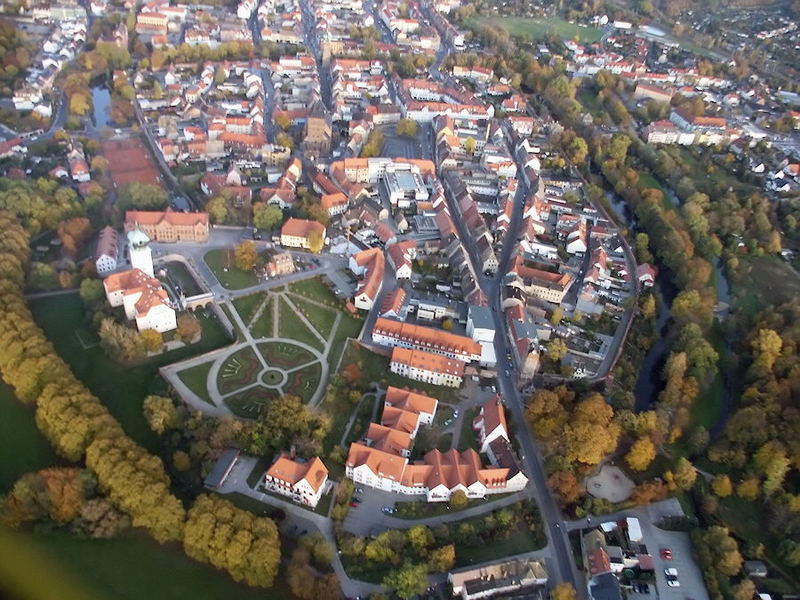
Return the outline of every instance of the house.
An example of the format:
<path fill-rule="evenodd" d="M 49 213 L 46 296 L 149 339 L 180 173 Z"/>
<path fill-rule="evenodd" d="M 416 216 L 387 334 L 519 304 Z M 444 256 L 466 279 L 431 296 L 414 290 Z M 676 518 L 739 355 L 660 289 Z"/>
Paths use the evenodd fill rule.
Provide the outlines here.
<path fill-rule="evenodd" d="M 304 219 L 293 218 L 289 218 L 283 225 L 281 229 L 281 246 L 308 249 L 313 245 L 313 239 L 315 236 L 324 243 L 326 232 L 325 226 L 318 222 Z"/>
<path fill-rule="evenodd" d="M 318 457 L 305 461 L 293 458 L 287 454 L 282 454 L 264 474 L 263 483 L 264 487 L 271 491 L 288 497 L 295 501 L 315 508 L 325 490 L 328 479 L 328 470 Z"/>
<path fill-rule="evenodd" d="M 340 193 L 326 194 L 322 194 L 320 201 L 322 206 L 332 218 L 333 217 L 345 213 L 348 207 L 348 198 L 344 193 L 338 192 Z"/>
<path fill-rule="evenodd" d="M 390 362 L 390 368 L 392 372 L 411 379 L 433 385 L 438 385 L 457 388 L 462 384 L 465 365 L 462 361 L 426 351 L 395 347 L 392 351 Z"/>
<path fill-rule="evenodd" d="M 386 346 L 420 350 L 456 359 L 466 363 L 481 360 L 481 345 L 467 337 L 428 327 L 416 325 L 379 317 L 374 325 L 372 336 L 374 342 Z"/>
<path fill-rule="evenodd" d="M 271 278 L 290 274 L 295 272 L 295 266 L 294 259 L 289 251 L 276 253 L 265 265 L 265 275 Z"/>
<path fill-rule="evenodd" d="M 380 248 L 371 248 L 358 253 L 350 257 L 350 270 L 357 275 L 363 275 L 363 279 L 359 283 L 354 295 L 354 305 L 361 310 L 370 310 L 382 286 L 385 268 L 385 260 L 383 252 Z"/>
<path fill-rule="evenodd" d="M 390 407 L 412 413 L 418 416 L 418 424 L 432 425 L 438 406 L 438 400 L 426 395 L 399 388 L 393 386 L 389 386 L 384 397 L 384 407 Z"/>
<path fill-rule="evenodd" d="M 500 396 L 495 396 L 494 398 L 486 402 L 481 408 L 479 413 L 473 421 L 473 428 L 476 432 L 478 441 L 480 445 L 480 452 L 487 453 L 490 445 L 493 441 L 500 438 L 509 441 L 508 428 L 503 405 L 500 400 Z"/>
<path fill-rule="evenodd" d="M 488 307 L 481 306 L 469 305 L 468 312 L 466 332 L 474 341 L 481 343 L 493 343 L 495 336 L 495 326 L 491 311 Z"/>
<path fill-rule="evenodd" d="M 176 329 L 176 312 L 172 307 L 168 294 L 159 280 L 136 268 L 119 273 L 114 273 L 105 278 L 103 282 L 107 300 L 112 307 L 123 306 L 126 316 L 129 320 L 135 320 L 139 331 L 152 329 L 162 333 Z"/>
<path fill-rule="evenodd" d="M 641 285 L 648 287 L 653 287 L 657 274 L 657 270 L 647 263 L 643 263 L 636 266 L 636 276 Z"/>
<path fill-rule="evenodd" d="M 502 594 L 508 594 L 532 586 L 545 586 L 548 581 L 548 573 L 542 561 L 534 559 L 514 559 L 481 566 L 477 568 L 473 567 L 452 571 L 448 575 L 448 579 L 452 586 L 453 596 L 460 597 L 464 600 L 476 600 Z"/>
<path fill-rule="evenodd" d="M 94 257 L 96 270 L 99 276 L 103 276 L 117 269 L 119 246 L 118 236 L 116 230 L 109 226 L 105 226 L 101 231 L 99 235 Z"/>
<path fill-rule="evenodd" d="M 129 232 L 139 228 L 152 240 L 159 242 L 169 243 L 181 241 L 198 242 L 208 242 L 210 228 L 208 212 L 191 212 L 187 213 L 169 210 L 165 211 L 127 211 L 124 226 L 125 231 Z"/>

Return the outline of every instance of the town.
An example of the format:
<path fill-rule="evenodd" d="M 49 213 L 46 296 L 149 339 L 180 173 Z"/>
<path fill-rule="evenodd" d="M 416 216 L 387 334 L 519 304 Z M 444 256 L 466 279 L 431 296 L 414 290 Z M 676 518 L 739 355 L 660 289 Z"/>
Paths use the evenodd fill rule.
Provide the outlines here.
<path fill-rule="evenodd" d="M 75 585 L 139 597 L 413 598 L 781 600 L 800 590 L 797 376 L 800 209 L 800 90 L 791 76 L 797 31 L 795 7 L 699 9 L 698 3 L 521 3 L 455 0 L 150 0 L 8 0 L 0 12 L 0 193 L 2 312 L 0 435 L 22 450 L 0 466 L 0 523 L 80 577 Z"/>

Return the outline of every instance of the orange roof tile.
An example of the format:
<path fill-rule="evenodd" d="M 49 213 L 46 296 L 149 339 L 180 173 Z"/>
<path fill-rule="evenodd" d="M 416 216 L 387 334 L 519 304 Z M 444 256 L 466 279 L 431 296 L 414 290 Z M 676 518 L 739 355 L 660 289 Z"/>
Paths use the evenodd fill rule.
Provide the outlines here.
<path fill-rule="evenodd" d="M 288 455 L 284 454 L 267 470 L 266 474 L 271 477 L 288 483 L 293 487 L 302 480 L 306 480 L 315 492 L 318 492 L 327 479 L 329 472 L 319 457 L 315 457 L 306 463 L 291 459 Z"/>

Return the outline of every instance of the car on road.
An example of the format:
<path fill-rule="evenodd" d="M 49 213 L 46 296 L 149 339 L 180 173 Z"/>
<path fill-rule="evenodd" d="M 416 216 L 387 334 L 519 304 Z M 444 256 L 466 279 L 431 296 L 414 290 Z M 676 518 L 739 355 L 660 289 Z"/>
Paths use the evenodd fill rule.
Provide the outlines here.
<path fill-rule="evenodd" d="M 391 515 L 395 513 L 396 509 L 393 507 L 387 506 L 381 507 L 381 511 L 385 514 Z"/>
<path fill-rule="evenodd" d="M 510 376 L 510 372 L 509 370 L 505 370 L 505 376 Z"/>
<path fill-rule="evenodd" d="M 668 548 L 662 548 L 660 552 L 660 555 L 663 560 L 672 560 L 673 556 L 671 550 Z"/>
<path fill-rule="evenodd" d="M 349 505 L 349 506 L 353 508 L 357 508 L 360 504 L 360 502 L 355 501 L 357 500 L 352 500 Z"/>
<path fill-rule="evenodd" d="M 357 487 L 356 489 L 355 487 L 355 492 L 361 494 L 365 493 L 364 492 L 363 488 L 359 487 Z"/>
<path fill-rule="evenodd" d="M 676 568 L 668 568 L 664 571 L 667 582 L 667 585 L 671 587 L 680 587 L 680 583 L 678 579 L 678 572 Z"/>

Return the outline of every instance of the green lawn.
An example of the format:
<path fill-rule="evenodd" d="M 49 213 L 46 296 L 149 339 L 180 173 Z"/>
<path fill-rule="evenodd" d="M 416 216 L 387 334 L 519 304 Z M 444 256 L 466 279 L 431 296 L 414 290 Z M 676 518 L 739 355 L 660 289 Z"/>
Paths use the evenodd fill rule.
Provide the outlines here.
<path fill-rule="evenodd" d="M 220 309 L 224 312 L 231 324 L 234 330 L 236 341 L 239 342 L 244 341 L 244 337 L 238 325 L 237 321 L 233 318 L 232 313 L 230 307 L 226 304 L 220 304 Z"/>
<path fill-rule="evenodd" d="M 257 293 L 234 299 L 233 304 L 235 308 L 242 320 L 247 326 L 264 299 L 266 294 L 262 292 L 263 293 Z"/>
<path fill-rule="evenodd" d="M 322 281 L 321 277 L 315 277 L 291 283 L 289 286 L 290 291 L 309 298 L 318 302 L 326 304 L 335 307 L 339 307 L 341 302 Z"/>
<path fill-rule="evenodd" d="M 33 408 L 21 404 L 16 398 L 12 389 L 0 381 L 0 411 L 3 415 L 0 419 L 0 438 L 6 450 L 0 454 L 0 494 L 9 490 L 17 479 L 24 473 L 62 464 L 62 460 L 57 456 L 35 425 Z"/>
<path fill-rule="evenodd" d="M 781 304 L 792 300 L 800 295 L 800 278 L 778 257 L 759 257 L 740 257 L 740 262 L 750 268 L 743 283 L 734 283 L 732 287 L 736 296 L 735 302 L 750 316 L 770 305 Z"/>
<path fill-rule="evenodd" d="M 297 296 L 292 296 L 291 300 L 295 305 L 304 315 L 321 335 L 327 339 L 330 335 L 336 318 L 336 314 L 333 310 L 322 308 L 303 299 Z"/>
<path fill-rule="evenodd" d="M 316 362 L 289 375 L 286 383 L 283 388 L 285 393 L 297 395 L 305 403 L 309 402 L 319 386 L 322 373 L 322 368 L 320 362 Z"/>
<path fill-rule="evenodd" d="M 473 545 L 458 545 L 456 552 L 456 560 L 455 567 L 462 567 L 492 561 L 499 558 L 533 551 L 542 548 L 547 543 L 539 539 L 522 525 L 508 538 L 492 542 Z"/>
<path fill-rule="evenodd" d="M 388 358 L 384 356 L 371 351 L 355 341 L 351 341 L 347 346 L 344 356 L 341 362 L 342 368 L 351 363 L 359 363 L 363 374 L 362 381 L 366 384 L 373 381 L 379 381 L 386 373 L 388 369 Z"/>
<path fill-rule="evenodd" d="M 248 272 L 240 270 L 233 265 L 233 249 L 214 249 L 205 254 L 204 260 L 221 284 L 226 288 L 232 290 L 236 290 L 252 286 L 257 284 L 258 280 L 255 274 L 251 271 Z"/>
<path fill-rule="evenodd" d="M 458 450 L 462 451 L 470 448 L 478 450 L 478 443 L 472 425 L 473 419 L 478 415 L 478 408 L 474 408 L 465 412 L 462 418 L 461 435 L 459 441 Z"/>
<path fill-rule="evenodd" d="M 26 566 L 25 557 L 15 554 L 17 571 L 27 573 L 27 577 L 47 577 L 52 567 L 68 572 L 89 595 L 75 596 L 95 600 L 140 600 L 144 598 L 155 600 L 216 600 L 220 598 L 235 598 L 239 600 L 253 600 L 267 598 L 289 600 L 293 597 L 282 583 L 286 579 L 279 575 L 276 580 L 279 585 L 269 590 L 251 588 L 234 582 L 227 574 L 212 567 L 192 560 L 184 554 L 181 546 L 176 544 L 160 545 L 148 537 L 136 532 L 111 540 L 85 540 L 59 531 L 47 534 L 27 534 L 19 538 L 36 562 Z M 49 597 L 60 597 L 51 587 Z"/>
<path fill-rule="evenodd" d="M 178 377 L 194 394 L 206 402 L 212 404 L 208 391 L 207 382 L 207 377 L 213 362 L 207 362 L 179 372 Z"/>
<path fill-rule="evenodd" d="M 607 113 L 601 104 L 597 96 L 597 92 L 593 89 L 582 87 L 577 93 L 576 98 L 586 111 L 594 117 L 598 117 L 602 118 Z"/>
<path fill-rule="evenodd" d="M 223 329 L 210 311 L 195 313 L 203 326 L 203 337 L 199 343 L 160 355 L 137 365 L 123 365 L 109 358 L 99 345 L 84 351 L 75 334 L 75 330 L 84 324 L 85 315 L 84 306 L 78 294 L 41 298 L 32 301 L 30 306 L 36 321 L 54 345 L 57 352 L 70 366 L 75 374 L 103 403 L 133 439 L 154 453 L 158 449 L 157 439 L 148 426 L 142 412 L 142 403 L 145 396 L 152 393 L 165 394 L 167 386 L 158 373 L 159 366 L 171 364 L 225 345 L 230 341 Z"/>
<path fill-rule="evenodd" d="M 255 322 L 251 324 L 250 329 L 251 333 L 254 338 L 269 337 L 273 337 L 274 333 L 273 324 L 274 326 L 273 311 L 274 296 L 270 295 L 263 310 Z"/>
<path fill-rule="evenodd" d="M 602 34 L 600 30 L 592 27 L 582 27 L 559 18 L 553 17 L 540 19 L 519 17 L 481 16 L 474 16 L 467 21 L 467 27 L 475 28 L 485 25 L 490 25 L 503 28 L 513 37 L 528 37 L 532 40 L 542 40 L 552 35 L 564 40 L 578 38 L 581 42 L 588 43 L 598 42 Z"/>
<path fill-rule="evenodd" d="M 279 310 L 279 335 L 284 338 L 303 342 L 314 348 L 322 351 L 323 345 L 319 338 L 311 332 L 308 328 L 291 308 L 284 299 L 280 299 Z"/>
<path fill-rule="evenodd" d="M 410 520 L 421 519 L 449 514 L 453 511 L 448 502 L 441 502 L 407 501 L 405 502 L 396 502 L 394 506 L 396 510 L 395 517 Z M 493 502 L 508 495 L 506 494 L 489 495 L 482 499 L 470 499 L 462 510 L 468 509 L 483 505 L 489 502 Z"/>

